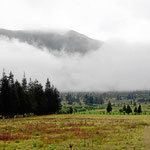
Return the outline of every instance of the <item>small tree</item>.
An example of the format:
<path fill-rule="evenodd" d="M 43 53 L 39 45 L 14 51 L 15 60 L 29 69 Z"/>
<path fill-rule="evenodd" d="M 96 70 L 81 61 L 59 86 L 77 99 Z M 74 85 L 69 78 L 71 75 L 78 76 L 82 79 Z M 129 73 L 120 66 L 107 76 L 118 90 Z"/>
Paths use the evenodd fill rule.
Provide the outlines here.
<path fill-rule="evenodd" d="M 126 108 L 127 110 L 125 103 L 122 110 L 124 111 L 122 112 L 126 112 Z"/>
<path fill-rule="evenodd" d="M 73 112 L 73 108 L 71 106 L 69 109 L 69 113 L 72 114 Z"/>
<path fill-rule="evenodd" d="M 137 106 L 135 106 L 134 111 L 136 114 L 138 111 Z"/>
<path fill-rule="evenodd" d="M 112 106 L 110 101 L 109 100 L 107 107 L 107 111 L 109 114 L 112 110 Z"/>
<path fill-rule="evenodd" d="M 129 104 L 127 106 L 126 112 L 127 114 L 132 113 L 132 110 Z"/>
<path fill-rule="evenodd" d="M 137 111 L 138 113 L 142 113 L 142 109 L 140 104 Z"/>

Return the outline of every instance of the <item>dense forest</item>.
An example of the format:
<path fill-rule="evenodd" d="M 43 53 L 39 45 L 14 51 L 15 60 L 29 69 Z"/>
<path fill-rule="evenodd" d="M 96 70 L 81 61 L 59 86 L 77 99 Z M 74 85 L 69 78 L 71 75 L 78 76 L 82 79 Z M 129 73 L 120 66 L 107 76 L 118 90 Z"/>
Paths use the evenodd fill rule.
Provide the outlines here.
<path fill-rule="evenodd" d="M 45 85 L 44 89 L 42 85 L 37 79 L 33 82 L 30 78 L 29 84 L 24 74 L 21 84 L 18 80 L 14 80 L 14 76 L 12 72 L 8 73 L 10 74 L 8 76 L 4 71 L 0 80 L 0 115 L 3 116 L 12 117 L 16 115 L 21 115 L 33 113 L 33 114 L 38 115 L 49 114 L 57 112 L 60 108 L 61 107 L 60 103 L 59 92 L 50 82 L 48 78 Z"/>

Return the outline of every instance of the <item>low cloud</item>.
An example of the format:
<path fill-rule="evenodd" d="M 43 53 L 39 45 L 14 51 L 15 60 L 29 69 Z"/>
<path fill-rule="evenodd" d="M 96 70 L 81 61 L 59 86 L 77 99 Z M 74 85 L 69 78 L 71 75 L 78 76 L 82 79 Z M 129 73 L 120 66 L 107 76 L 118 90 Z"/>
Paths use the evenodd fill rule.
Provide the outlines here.
<path fill-rule="evenodd" d="M 2 73 L 4 67 L 7 74 L 10 71 L 12 71 L 17 79 L 21 80 L 25 71 L 27 79 L 31 78 L 30 77 L 34 80 L 36 77 L 44 86 L 47 76 L 51 81 L 60 91 L 96 91 L 129 90 L 150 89 L 150 61 L 149 57 L 150 53 L 150 44 L 134 43 L 129 43 L 124 41 L 118 40 L 114 40 L 106 41 L 100 49 L 96 51 L 91 52 L 83 56 L 77 54 L 71 55 L 67 55 L 66 53 L 62 53 L 59 56 L 51 53 L 46 50 L 41 50 L 34 47 L 25 43 L 21 43 L 16 40 L 9 40 L 5 38 L 0 38 L 0 73 Z"/>

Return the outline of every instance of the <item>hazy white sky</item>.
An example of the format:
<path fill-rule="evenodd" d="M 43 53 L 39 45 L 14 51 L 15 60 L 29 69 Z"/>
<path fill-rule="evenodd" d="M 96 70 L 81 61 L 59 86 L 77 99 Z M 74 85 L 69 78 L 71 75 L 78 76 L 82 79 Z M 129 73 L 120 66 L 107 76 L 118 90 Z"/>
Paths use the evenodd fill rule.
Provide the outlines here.
<path fill-rule="evenodd" d="M 76 55 L 69 56 L 65 54 L 59 57 L 45 51 L 42 51 L 26 43 L 21 43 L 16 40 L 10 41 L 5 38 L 0 38 L 0 75 L 5 67 L 7 74 L 11 69 L 18 79 L 22 78 L 24 71 L 26 72 L 28 78 L 30 77 L 39 79 L 43 84 L 48 76 L 60 91 L 90 91 L 127 90 L 150 89 L 150 58 L 149 60 L 150 52 L 150 0 L 0 0 L 0 28 L 17 30 L 26 29 L 39 29 L 43 30 L 60 29 L 71 29 L 97 39 L 105 41 L 103 45 L 99 50 L 89 53 L 83 57 Z"/>
<path fill-rule="evenodd" d="M 0 28 L 14 29 L 18 30 L 19 29 L 42 29 L 63 28 L 72 29 L 87 35 L 91 37 L 96 38 L 102 40 L 106 40 L 112 38 L 122 38 L 129 41 L 139 42 L 148 42 L 150 38 L 150 4 L 150 0 L 0 0 Z"/>

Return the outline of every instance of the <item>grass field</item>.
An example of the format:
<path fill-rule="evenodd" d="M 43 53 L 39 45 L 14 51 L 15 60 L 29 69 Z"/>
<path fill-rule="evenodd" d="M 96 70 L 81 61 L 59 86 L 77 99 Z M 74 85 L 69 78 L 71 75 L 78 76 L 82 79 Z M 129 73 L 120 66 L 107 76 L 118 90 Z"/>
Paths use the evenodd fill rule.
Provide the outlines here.
<path fill-rule="evenodd" d="M 28 150 L 32 149 L 49 150 L 67 150 L 71 149 L 76 150 L 122 150 L 141 150 L 148 149 L 148 144 L 150 140 L 147 131 L 149 130 L 150 120 L 150 116 L 146 115 L 110 115 L 88 114 L 76 114 L 72 115 L 51 115 L 45 116 L 24 118 L 8 119 L 0 120 L 0 150 Z"/>

